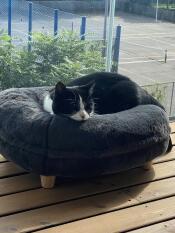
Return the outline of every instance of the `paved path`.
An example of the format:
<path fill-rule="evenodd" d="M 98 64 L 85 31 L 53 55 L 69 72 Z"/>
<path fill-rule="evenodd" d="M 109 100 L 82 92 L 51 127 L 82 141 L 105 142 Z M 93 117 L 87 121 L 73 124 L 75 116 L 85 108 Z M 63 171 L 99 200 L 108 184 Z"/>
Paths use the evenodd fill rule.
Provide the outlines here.
<path fill-rule="evenodd" d="M 121 13 L 119 12 L 115 20 L 115 25 L 120 24 L 122 27 L 121 48 L 120 53 L 120 57 L 119 72 L 129 76 L 136 81 L 142 85 L 166 82 L 170 82 L 175 81 L 175 24 L 167 22 L 160 22 L 156 23 L 154 19 L 150 18 L 137 16 L 129 14 Z M 102 24 L 103 20 L 103 16 L 89 16 L 88 21 L 91 24 L 88 26 L 88 30 L 89 34 L 92 31 L 92 27 L 97 27 L 96 34 L 102 36 L 103 26 Z M 165 50 L 167 50 L 167 63 L 164 62 L 165 58 Z"/>

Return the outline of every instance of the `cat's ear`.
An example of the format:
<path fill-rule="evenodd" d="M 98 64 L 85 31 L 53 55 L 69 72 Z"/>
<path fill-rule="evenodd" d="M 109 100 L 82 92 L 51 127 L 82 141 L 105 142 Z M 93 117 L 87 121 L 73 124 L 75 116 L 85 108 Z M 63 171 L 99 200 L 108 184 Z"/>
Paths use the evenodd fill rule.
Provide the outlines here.
<path fill-rule="evenodd" d="M 57 92 L 61 92 L 66 89 L 66 87 L 63 83 L 59 81 L 56 85 L 55 88 L 56 93 Z"/>

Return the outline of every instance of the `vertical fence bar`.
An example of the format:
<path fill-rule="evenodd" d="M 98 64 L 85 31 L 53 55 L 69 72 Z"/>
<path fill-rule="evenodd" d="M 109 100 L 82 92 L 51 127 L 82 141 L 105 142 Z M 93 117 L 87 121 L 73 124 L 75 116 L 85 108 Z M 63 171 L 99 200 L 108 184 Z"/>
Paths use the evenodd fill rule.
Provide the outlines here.
<path fill-rule="evenodd" d="M 174 94 L 174 89 L 175 83 L 173 81 L 172 91 L 171 95 L 170 108 L 169 116 L 171 117 L 172 113 L 172 107 Z"/>
<path fill-rule="evenodd" d="M 30 2 L 29 5 L 29 13 L 28 14 L 29 18 L 28 21 L 29 19 L 28 26 L 28 50 L 30 53 L 31 49 L 32 45 L 31 47 L 32 37 L 32 15 L 33 7 L 33 3 Z"/>
<path fill-rule="evenodd" d="M 156 23 L 158 21 L 158 17 L 159 5 L 159 0 L 156 0 Z"/>
<path fill-rule="evenodd" d="M 104 22 L 103 37 L 104 41 L 106 41 L 106 40 L 107 34 L 106 36 L 107 32 L 106 33 L 107 26 L 107 22 L 109 11 L 109 1 L 107 0 L 105 0 L 105 11 Z"/>
<path fill-rule="evenodd" d="M 115 5 L 116 1 L 114 0 L 110 0 L 109 16 L 107 32 L 107 41 L 106 58 L 106 71 L 110 72 L 111 71 L 112 63 L 112 57 L 113 41 L 113 31 L 114 21 L 115 9 Z"/>
<path fill-rule="evenodd" d="M 105 0 L 105 12 L 104 21 L 103 36 L 103 42 L 104 48 L 102 50 L 102 56 L 105 57 L 106 55 L 106 45 L 107 31 L 107 27 L 108 23 L 107 25 L 109 10 L 109 0 Z"/>
<path fill-rule="evenodd" d="M 58 9 L 55 9 L 54 12 L 54 36 L 57 36 L 58 34 Z"/>
<path fill-rule="evenodd" d="M 81 21 L 80 32 L 80 36 L 81 40 L 85 40 L 86 26 L 86 16 L 83 16 Z"/>
<path fill-rule="evenodd" d="M 72 22 L 71 27 L 72 33 L 74 30 L 74 22 Z"/>
<path fill-rule="evenodd" d="M 8 0 L 8 35 L 11 36 L 12 34 L 12 0 Z"/>
<path fill-rule="evenodd" d="M 120 51 L 120 47 L 121 31 L 121 27 L 119 24 L 116 28 L 116 35 L 114 45 L 114 52 L 113 59 L 115 67 L 115 72 L 118 72 L 119 59 Z"/>

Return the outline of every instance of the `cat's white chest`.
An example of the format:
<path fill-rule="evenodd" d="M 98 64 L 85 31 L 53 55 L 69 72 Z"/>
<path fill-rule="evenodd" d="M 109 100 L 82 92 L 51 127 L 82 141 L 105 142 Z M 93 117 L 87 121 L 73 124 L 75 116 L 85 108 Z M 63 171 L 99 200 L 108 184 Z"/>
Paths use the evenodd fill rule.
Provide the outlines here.
<path fill-rule="evenodd" d="M 52 114 L 54 114 L 52 108 L 52 101 L 53 103 L 52 99 L 51 99 L 49 94 L 44 97 L 43 106 L 44 110 Z"/>

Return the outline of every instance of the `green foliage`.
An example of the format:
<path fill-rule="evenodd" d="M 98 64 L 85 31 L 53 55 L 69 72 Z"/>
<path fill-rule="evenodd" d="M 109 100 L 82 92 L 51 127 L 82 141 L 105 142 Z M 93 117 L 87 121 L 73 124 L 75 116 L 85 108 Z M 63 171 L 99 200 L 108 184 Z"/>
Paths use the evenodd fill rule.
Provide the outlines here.
<path fill-rule="evenodd" d="M 163 105 L 164 105 L 166 93 L 167 86 L 159 85 L 160 84 L 156 84 L 154 85 L 148 86 L 144 86 L 143 88 L 156 99 Z"/>
<path fill-rule="evenodd" d="M 3 33 L 0 33 L 0 85 L 1 89 L 4 89 L 12 87 L 26 87 L 35 86 L 54 85 L 59 79 L 65 83 L 72 79 L 91 72 L 99 71 L 104 69 L 104 59 L 101 54 L 102 47 L 100 43 L 97 42 L 81 41 L 77 35 L 71 32 L 63 32 L 57 37 L 39 33 L 33 35 L 32 51 L 28 52 L 26 47 L 20 47 L 11 43 L 11 38 Z"/>

